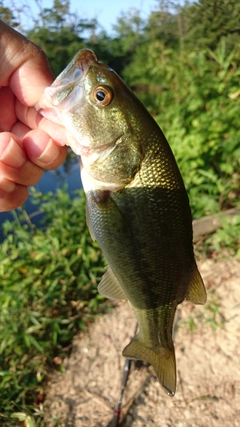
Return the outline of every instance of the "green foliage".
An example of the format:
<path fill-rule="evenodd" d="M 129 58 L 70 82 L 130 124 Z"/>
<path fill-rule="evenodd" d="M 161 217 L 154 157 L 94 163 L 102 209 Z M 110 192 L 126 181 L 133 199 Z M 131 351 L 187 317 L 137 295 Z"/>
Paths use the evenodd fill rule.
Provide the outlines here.
<path fill-rule="evenodd" d="M 70 2 L 67 0 L 54 0 L 52 8 L 43 8 L 33 28 L 28 29 L 25 33 L 28 38 L 43 49 L 47 56 L 54 74 L 56 76 L 62 71 L 71 60 L 78 50 L 82 49 L 87 43 L 90 47 L 96 44 L 95 33 L 98 25 L 96 19 L 88 20 L 79 18 L 78 15 L 70 13 Z"/>
<path fill-rule="evenodd" d="M 137 49 L 134 60 L 125 71 L 126 78 L 135 86 L 140 96 L 153 114 L 157 112 L 156 119 L 169 141 L 177 160 L 189 194 L 194 216 L 199 217 L 235 206 L 239 203 L 239 193 L 240 139 L 238 111 L 239 113 L 239 86 L 240 70 L 238 66 L 240 59 L 240 50 L 237 45 L 231 52 L 227 52 L 225 39 L 223 37 L 213 52 L 211 49 L 176 52 L 157 41 L 152 45 L 146 44 Z M 144 56 L 148 58 L 147 64 L 142 62 Z"/>
<path fill-rule="evenodd" d="M 145 32 L 147 36 L 147 40 L 154 40 L 163 41 L 166 47 L 178 48 L 179 45 L 181 45 L 182 30 L 179 19 L 181 15 L 177 12 L 181 9 L 180 8 L 179 4 L 174 4 L 177 2 L 166 0 L 160 0 L 155 10 L 151 12 L 147 20 L 147 23 L 145 28 Z"/>
<path fill-rule="evenodd" d="M 42 387 L 41 383 L 46 371 L 46 362 L 51 363 L 55 355 L 64 356 L 64 348 L 71 344 L 73 337 L 79 329 L 84 329 L 94 318 L 97 314 L 106 310 L 107 305 L 103 303 L 103 297 L 98 294 L 97 285 L 104 271 L 104 261 L 98 246 L 91 241 L 85 220 L 85 204 L 82 191 L 71 201 L 66 191 L 58 190 L 57 194 L 41 195 L 34 191 L 34 198 L 37 203 L 41 202 L 41 208 L 45 214 L 45 227 L 40 230 L 33 226 L 24 212 L 15 214 L 14 222 L 6 221 L 3 225 L 5 238 L 0 247 L 0 367 L 0 413 L 7 417 L 15 411 L 20 412 L 35 400 Z"/>
<path fill-rule="evenodd" d="M 240 232 L 239 234 L 240 226 L 240 216 L 236 216 L 230 224 L 227 219 L 227 218 L 222 222 L 222 226 L 212 235 L 207 238 L 204 243 L 204 251 L 208 257 L 215 253 L 220 253 L 224 252 L 227 247 L 228 255 L 234 256 L 238 259 L 240 259 Z"/>
<path fill-rule="evenodd" d="M 208 300 L 201 311 L 196 310 L 196 312 L 192 314 L 184 321 L 180 322 L 180 327 L 185 324 L 188 328 L 190 333 L 191 333 L 200 328 L 202 328 L 202 325 L 205 324 L 209 325 L 213 330 L 223 327 L 226 320 L 223 315 L 221 311 L 221 307 L 219 303 L 216 299 L 216 296 L 214 292 L 208 292 Z"/>
<path fill-rule="evenodd" d="M 223 36 L 226 36 L 230 48 L 233 48 L 235 42 L 237 43 L 239 39 L 240 29 L 239 22 L 240 8 L 240 4 L 239 0 L 199 0 L 188 7 L 185 13 L 190 17 L 188 30 L 185 36 L 185 44 L 192 46 L 194 39 L 201 48 L 208 47 L 212 49 L 216 48 L 218 43 Z"/>
<path fill-rule="evenodd" d="M 70 0 L 55 0 L 46 8 L 42 8 L 38 16 L 32 19 L 33 26 L 21 31 L 45 51 L 56 76 L 62 71 L 78 50 L 86 46 L 94 50 L 99 60 L 106 63 L 123 76 L 156 119 L 169 141 L 178 162 L 189 195 L 194 217 L 199 217 L 240 205 L 240 134 L 239 127 L 240 73 L 239 24 L 240 0 L 202 0 L 181 4 L 177 1 L 158 0 L 154 9 L 144 20 L 137 9 L 121 15 L 114 26 L 112 37 L 104 32 L 96 19 L 82 19 L 76 14 L 70 14 Z M 107 306 L 98 295 L 96 285 L 104 271 L 104 261 L 97 245 L 91 241 L 86 227 L 84 200 L 81 192 L 72 202 L 65 191 L 60 191 L 55 195 L 41 195 L 35 192 L 33 196 L 45 214 L 45 223 L 41 230 L 34 228 L 24 210 L 16 212 L 13 223 L 7 221 L 4 225 L 5 238 L 0 248 L 0 425 L 16 427 L 16 422 L 24 422 L 26 426 L 36 426 L 32 415 L 33 402 L 43 387 L 43 379 L 48 365 L 52 363 L 55 355 L 62 356 L 78 330 L 83 328 L 101 311 L 105 310 Z M 205 248 L 208 254 L 214 251 L 220 251 L 227 246 L 231 253 L 239 255 L 239 217 L 234 225 L 226 224 L 207 240 Z M 10 25 L 19 27 L 26 5 L 18 9 L 18 20 L 6 1 L 0 1 L 0 18 Z M 221 324 L 220 308 L 213 302 L 207 305 L 204 319 L 215 328 Z M 35 414 L 41 425 L 41 412 L 35 406 Z M 189 318 L 189 330 L 195 329 L 195 321 Z"/>
<path fill-rule="evenodd" d="M 7 24 L 13 27 L 17 27 L 19 24 L 17 21 L 13 11 L 8 7 L 5 6 L 3 1 L 0 1 L 0 19 L 6 23 Z"/>
<path fill-rule="evenodd" d="M 204 310 L 202 316 L 204 323 L 205 323 L 209 324 L 211 328 L 215 330 L 216 329 L 223 326 L 225 321 L 224 317 L 221 313 L 221 308 L 219 304 L 215 301 L 214 296 L 215 295 L 211 295 L 210 302 L 209 300 L 205 306 L 204 305 Z"/>

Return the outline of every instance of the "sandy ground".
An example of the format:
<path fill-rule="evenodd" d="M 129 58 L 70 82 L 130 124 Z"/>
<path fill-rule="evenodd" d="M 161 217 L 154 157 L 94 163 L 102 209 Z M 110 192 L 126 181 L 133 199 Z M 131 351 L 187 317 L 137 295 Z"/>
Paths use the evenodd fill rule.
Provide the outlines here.
<path fill-rule="evenodd" d="M 240 277 L 240 262 L 234 259 L 208 260 L 200 263 L 199 267 L 208 291 L 208 301 L 204 307 L 185 302 L 179 307 L 176 317 L 174 342 L 175 343 L 178 378 L 176 395 L 172 398 L 164 393 L 155 376 L 151 367 L 132 365 L 131 371 L 124 395 L 121 422 L 121 427 L 199 427 L 218 426 L 231 427 L 240 426 Z M 111 313 L 100 318 L 87 332 L 76 337 L 71 356 L 64 361 L 65 374 L 55 373 L 49 379 L 49 389 L 44 405 L 46 426 L 73 427 L 113 427 L 113 412 L 118 399 L 125 360 L 121 355 L 122 348 L 129 342 L 135 328 L 135 317 L 128 303 L 122 301 Z"/>

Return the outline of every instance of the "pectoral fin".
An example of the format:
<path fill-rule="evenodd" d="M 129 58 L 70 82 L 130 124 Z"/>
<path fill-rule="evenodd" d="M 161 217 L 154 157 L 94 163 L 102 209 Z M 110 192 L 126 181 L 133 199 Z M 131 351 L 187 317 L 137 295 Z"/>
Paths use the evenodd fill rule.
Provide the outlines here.
<path fill-rule="evenodd" d="M 200 274 L 197 268 L 197 266 L 196 265 L 192 276 L 192 278 L 191 283 L 187 293 L 185 299 L 195 304 L 203 304 L 207 301 L 207 296 L 204 284 Z"/>
<path fill-rule="evenodd" d="M 110 299 L 117 300 L 127 299 L 127 298 L 121 286 L 110 268 L 108 266 L 107 270 L 103 276 L 101 281 L 99 285 L 98 284 L 98 289 L 99 293 L 106 297 Z"/>
<path fill-rule="evenodd" d="M 166 393 L 170 396 L 174 396 L 176 388 L 176 366 L 174 349 L 170 350 L 160 346 L 156 349 L 151 349 L 145 346 L 144 342 L 141 339 L 141 332 L 130 342 L 130 344 L 124 348 L 122 355 L 127 358 L 132 359 L 144 360 L 152 365 L 155 372 L 161 385 Z"/>

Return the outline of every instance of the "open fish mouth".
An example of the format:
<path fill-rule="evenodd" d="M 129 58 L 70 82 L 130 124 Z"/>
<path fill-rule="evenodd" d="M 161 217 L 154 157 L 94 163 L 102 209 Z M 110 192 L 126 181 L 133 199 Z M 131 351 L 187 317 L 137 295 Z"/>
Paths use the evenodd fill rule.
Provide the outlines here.
<path fill-rule="evenodd" d="M 60 119 L 54 108 L 57 107 L 62 110 L 69 110 L 75 106 L 83 96 L 83 88 L 82 83 L 91 65 L 97 61 L 95 54 L 90 50 L 82 50 L 77 53 L 74 58 L 73 63 L 71 62 L 55 80 L 51 86 L 46 88 L 42 98 L 35 107 L 41 115 L 58 124 L 61 124 Z"/>

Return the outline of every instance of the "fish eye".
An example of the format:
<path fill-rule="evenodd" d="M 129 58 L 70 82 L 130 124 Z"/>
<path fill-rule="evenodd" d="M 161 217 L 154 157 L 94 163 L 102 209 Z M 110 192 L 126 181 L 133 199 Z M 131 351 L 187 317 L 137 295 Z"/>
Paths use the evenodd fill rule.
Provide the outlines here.
<path fill-rule="evenodd" d="M 110 88 L 106 86 L 99 86 L 94 89 L 94 94 L 93 92 L 94 99 L 99 105 L 106 106 L 110 104 L 112 100 L 113 96 L 112 92 Z"/>

